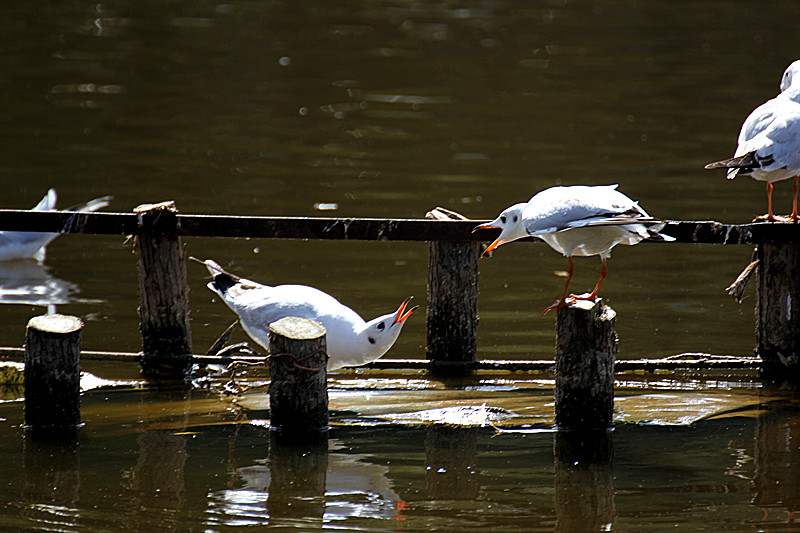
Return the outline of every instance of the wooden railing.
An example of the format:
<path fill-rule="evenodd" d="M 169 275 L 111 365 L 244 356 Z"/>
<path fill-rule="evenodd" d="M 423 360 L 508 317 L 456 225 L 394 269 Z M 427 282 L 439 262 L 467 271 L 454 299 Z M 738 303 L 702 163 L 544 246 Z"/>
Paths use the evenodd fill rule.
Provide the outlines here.
<path fill-rule="evenodd" d="M 488 365 L 496 367 L 492 362 L 476 363 L 477 335 L 478 269 L 481 244 L 494 238 L 497 230 L 472 230 L 481 220 L 237 216 L 180 214 L 162 204 L 138 207 L 135 213 L 112 213 L 40 212 L 17 210 L 0 210 L 0 230 L 64 233 L 135 235 L 138 239 L 137 247 L 154 246 L 165 239 L 177 242 L 180 237 L 401 241 L 426 241 L 430 247 L 427 305 L 427 365 L 434 370 L 459 372 Z M 663 232 L 674 237 L 678 243 L 757 245 L 758 265 L 755 269 L 757 281 L 757 351 L 765 366 L 794 369 L 800 356 L 800 267 L 800 224 L 755 222 L 737 225 L 708 221 L 667 221 Z M 158 328 L 174 331 L 175 324 L 150 324 L 148 317 L 142 316 L 144 359 L 177 355 L 153 352 L 146 337 L 153 336 L 162 346 L 164 339 Z M 160 289 L 146 285 L 159 262 L 143 263 L 140 252 L 140 298 Z M 190 352 L 191 342 L 187 316 L 176 320 L 186 328 L 184 341 L 172 345 L 189 348 L 181 351 Z M 182 258 L 174 256 L 176 272 L 185 271 Z M 180 255 L 178 245 L 168 253 Z M 749 366 L 745 358 L 738 365 Z"/>

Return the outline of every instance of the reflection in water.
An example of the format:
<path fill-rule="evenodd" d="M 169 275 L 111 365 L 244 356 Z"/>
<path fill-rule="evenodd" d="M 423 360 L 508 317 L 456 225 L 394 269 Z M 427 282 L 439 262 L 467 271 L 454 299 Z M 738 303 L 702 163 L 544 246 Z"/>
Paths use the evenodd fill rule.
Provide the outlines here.
<path fill-rule="evenodd" d="M 574 533 L 597 531 L 611 531 L 615 517 L 612 463 L 613 452 L 611 431 L 579 432 L 557 431 L 554 436 L 555 478 L 555 506 L 558 519 L 556 531 Z"/>
<path fill-rule="evenodd" d="M 76 433 L 55 439 L 44 439 L 36 437 L 29 433 L 25 435 L 24 448 L 24 463 L 25 480 L 22 496 L 26 506 L 23 514 L 44 529 L 75 526 L 80 514 L 77 506 L 80 499 L 80 464 L 78 456 L 78 441 Z"/>
<path fill-rule="evenodd" d="M 462 428 L 440 425 L 431 425 L 426 427 L 425 438 L 426 466 L 425 474 L 428 499 L 434 500 L 472 500 L 478 497 L 480 491 L 479 478 L 477 470 L 477 439 L 479 428 Z"/>
<path fill-rule="evenodd" d="M 21 304 L 51 307 L 56 305 L 65 304 L 74 300 L 72 295 L 78 292 L 78 286 L 73 283 L 59 279 L 51 275 L 47 266 L 31 259 L 14 261 L 0 262 L 0 304 Z"/>
<path fill-rule="evenodd" d="M 769 523 L 786 522 L 794 522 L 792 514 L 800 510 L 800 488 L 798 484 L 800 479 L 800 412 L 795 408 L 782 409 L 775 405 L 757 418 L 755 433 L 755 471 L 753 504 L 764 510 L 765 521 L 769 514 Z M 778 516 L 768 513 L 768 509 L 778 509 Z"/>
<path fill-rule="evenodd" d="M 323 521 L 336 522 L 350 518 L 367 519 L 387 519 L 395 517 L 403 504 L 389 480 L 387 467 L 371 463 L 367 456 L 328 451 L 328 441 L 324 438 L 307 445 L 291 445 L 283 443 L 271 432 L 269 436 L 270 447 L 268 459 L 257 459 L 247 466 L 238 467 L 235 471 L 239 488 L 231 488 L 211 494 L 209 505 L 212 512 L 211 523 L 229 525 L 303 525 L 307 527 L 319 527 Z M 331 440 L 330 445 L 332 450 L 343 446 L 342 442 Z"/>

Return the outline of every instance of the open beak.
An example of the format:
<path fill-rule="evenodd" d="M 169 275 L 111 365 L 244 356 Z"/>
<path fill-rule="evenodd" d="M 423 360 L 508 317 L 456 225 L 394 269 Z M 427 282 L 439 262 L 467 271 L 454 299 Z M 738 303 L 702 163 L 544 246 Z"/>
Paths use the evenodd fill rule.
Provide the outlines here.
<path fill-rule="evenodd" d="M 500 245 L 504 243 L 504 241 L 501 241 L 499 238 L 494 241 L 485 249 L 481 255 L 481 257 L 490 252 L 496 248 Z M 477 226 L 471 231 L 474 232 L 480 229 L 487 229 L 500 228 L 500 226 L 493 225 L 490 223 L 485 223 Z"/>
<path fill-rule="evenodd" d="M 473 227 L 472 233 L 480 229 L 486 229 L 499 228 L 499 226 L 491 225 L 491 223 L 486 223 L 478 225 L 474 229 Z"/>
<path fill-rule="evenodd" d="M 501 241 L 500 238 L 499 238 L 494 241 L 485 249 L 481 255 L 482 258 L 485 254 L 486 254 L 492 251 L 500 245 L 504 243 L 504 241 Z"/>
<path fill-rule="evenodd" d="M 397 311 L 396 316 L 392 324 L 392 325 L 404 322 L 419 306 L 415 306 L 406 311 L 406 307 L 409 302 L 413 297 L 409 297 L 403 301 Z"/>

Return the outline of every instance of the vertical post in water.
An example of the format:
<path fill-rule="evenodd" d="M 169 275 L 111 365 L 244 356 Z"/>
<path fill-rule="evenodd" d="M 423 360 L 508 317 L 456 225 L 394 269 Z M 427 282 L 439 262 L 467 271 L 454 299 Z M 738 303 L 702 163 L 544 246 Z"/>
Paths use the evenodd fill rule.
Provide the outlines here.
<path fill-rule="evenodd" d="M 74 430 L 80 425 L 80 359 L 82 322 L 78 317 L 55 314 L 35 317 L 28 322 L 25 349 L 25 424 L 34 432 L 56 432 Z"/>
<path fill-rule="evenodd" d="M 185 257 L 177 235 L 177 211 L 173 201 L 157 204 L 141 205 L 133 211 L 138 214 L 139 232 L 136 236 L 135 245 L 138 258 L 139 311 L 143 350 L 142 369 L 146 374 L 162 377 L 183 377 L 190 367 L 192 347 L 189 320 L 188 291 Z"/>
<path fill-rule="evenodd" d="M 269 364 L 270 380 L 269 391 L 271 427 L 290 439 L 296 436 L 301 440 L 318 435 L 327 430 L 328 424 L 327 362 L 326 329 L 318 322 L 304 318 L 286 317 L 269 325 Z"/>
<path fill-rule="evenodd" d="M 569 430 L 605 430 L 612 426 L 614 385 L 614 362 L 617 351 L 617 337 L 615 331 L 615 312 L 599 299 L 595 302 L 580 300 L 569 306 L 558 309 L 557 324 L 556 376 L 555 391 L 555 423 L 557 428 Z"/>
<path fill-rule="evenodd" d="M 480 248 L 480 242 L 448 242 L 438 241 L 429 243 L 429 255 L 427 305 L 427 341 L 426 356 L 430 360 L 432 371 L 439 374 L 463 374 L 469 372 L 476 359 L 478 318 L 478 287 Z"/>
<path fill-rule="evenodd" d="M 756 271 L 756 352 L 760 357 L 768 374 L 773 374 L 777 377 L 797 376 L 800 372 L 800 275 L 800 244 L 760 244 L 755 251 L 758 264 Z"/>

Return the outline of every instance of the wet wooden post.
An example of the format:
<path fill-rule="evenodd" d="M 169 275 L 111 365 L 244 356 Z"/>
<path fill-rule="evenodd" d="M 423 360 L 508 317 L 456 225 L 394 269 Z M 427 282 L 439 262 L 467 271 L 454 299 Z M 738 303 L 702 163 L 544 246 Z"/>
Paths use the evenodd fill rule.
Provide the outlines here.
<path fill-rule="evenodd" d="M 145 374 L 156 377 L 180 378 L 185 376 L 191 365 L 191 334 L 189 322 L 188 291 L 185 256 L 177 236 L 177 211 L 173 201 L 164 203 L 140 205 L 133 211 L 138 214 L 139 232 L 136 236 L 135 245 L 138 259 L 139 314 L 143 350 L 142 369 Z"/>
<path fill-rule="evenodd" d="M 795 379 L 800 375 L 800 275 L 800 244 L 760 244 L 755 251 L 758 262 L 756 269 L 756 353 L 763 361 L 766 373 L 776 378 L 791 377 Z"/>
<path fill-rule="evenodd" d="M 476 360 L 477 348 L 479 276 L 481 242 L 465 242 L 431 241 L 429 245 L 429 256 L 427 298 L 427 339 L 426 356 L 434 373 L 441 375 L 461 375 L 469 372 Z M 467 220 L 462 215 L 438 208 L 426 214 L 426 218 Z"/>
<path fill-rule="evenodd" d="M 557 322 L 556 378 L 555 389 L 555 423 L 557 428 L 569 430 L 605 430 L 612 426 L 614 385 L 614 362 L 618 347 L 615 329 L 615 312 L 599 299 L 595 301 L 578 301 L 570 306 L 558 309 Z"/>
<path fill-rule="evenodd" d="M 319 323 L 309 319 L 294 317 L 286 317 L 269 325 L 269 364 L 270 380 L 269 391 L 271 427 L 287 437 L 297 437 L 301 440 L 327 431 L 328 424 L 327 362 L 326 329 Z"/>
<path fill-rule="evenodd" d="M 25 424 L 35 433 L 53 433 L 74 431 L 80 424 L 80 377 L 81 367 L 80 360 L 81 340 L 83 323 L 79 317 L 54 314 L 34 317 L 28 322 L 25 349 L 25 408 L 24 412 Z"/>

